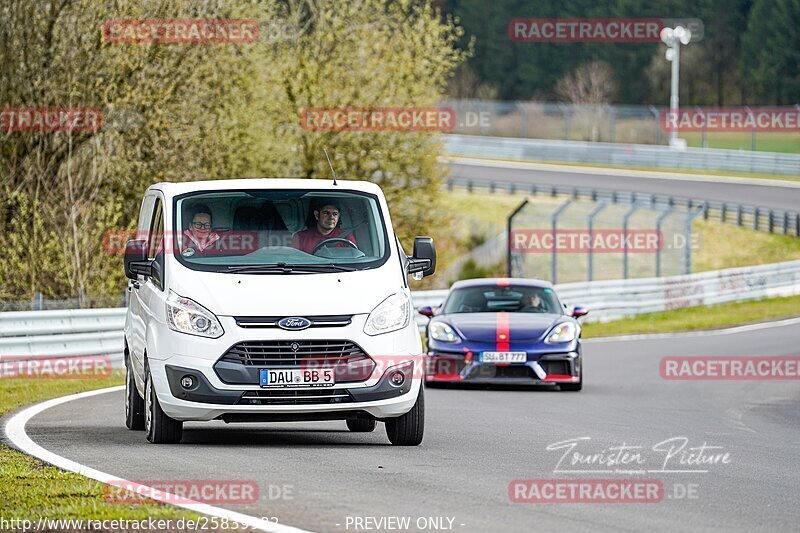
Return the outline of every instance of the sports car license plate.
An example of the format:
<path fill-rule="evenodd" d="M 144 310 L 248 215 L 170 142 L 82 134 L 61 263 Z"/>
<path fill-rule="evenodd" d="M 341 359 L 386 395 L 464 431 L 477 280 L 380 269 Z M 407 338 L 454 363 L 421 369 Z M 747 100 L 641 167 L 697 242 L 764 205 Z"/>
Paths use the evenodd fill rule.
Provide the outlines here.
<path fill-rule="evenodd" d="M 527 361 L 527 356 L 526 352 L 496 352 L 486 351 L 481 353 L 481 362 L 486 363 L 523 363 Z"/>
<path fill-rule="evenodd" d="M 260 369 L 260 387 L 267 387 L 308 386 L 332 386 L 334 383 L 333 369 Z"/>

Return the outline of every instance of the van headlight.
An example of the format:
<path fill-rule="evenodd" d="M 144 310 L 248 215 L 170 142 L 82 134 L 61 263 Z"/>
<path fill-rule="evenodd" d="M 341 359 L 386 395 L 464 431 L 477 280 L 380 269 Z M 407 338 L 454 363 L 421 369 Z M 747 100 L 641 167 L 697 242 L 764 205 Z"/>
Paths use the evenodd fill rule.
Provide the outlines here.
<path fill-rule="evenodd" d="M 434 322 L 430 324 L 429 331 L 431 338 L 434 340 L 442 342 L 454 343 L 460 341 L 458 336 L 450 325 L 442 322 Z"/>
<path fill-rule="evenodd" d="M 409 297 L 403 292 L 399 292 L 387 298 L 372 310 L 367 319 L 363 329 L 364 333 L 372 336 L 386 333 L 402 329 L 408 325 L 410 318 L 411 303 Z"/>
<path fill-rule="evenodd" d="M 170 329 L 183 333 L 211 338 L 218 338 L 225 332 L 214 314 L 193 300 L 179 296 L 171 291 L 166 301 L 167 321 Z"/>
<path fill-rule="evenodd" d="M 544 343 L 551 344 L 565 343 L 575 340 L 578 331 L 576 325 L 571 322 L 565 322 L 555 326 L 548 334 Z"/>

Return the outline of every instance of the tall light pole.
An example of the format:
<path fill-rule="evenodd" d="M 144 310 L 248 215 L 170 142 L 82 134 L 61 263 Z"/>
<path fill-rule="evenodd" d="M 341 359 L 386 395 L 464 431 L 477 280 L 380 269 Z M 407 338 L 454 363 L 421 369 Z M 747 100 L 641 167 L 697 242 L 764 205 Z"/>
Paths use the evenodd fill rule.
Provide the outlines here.
<path fill-rule="evenodd" d="M 671 84 L 670 111 L 673 119 L 677 119 L 679 110 L 679 74 L 680 52 L 680 44 L 687 45 L 691 39 L 691 31 L 679 25 L 674 28 L 663 28 L 660 33 L 661 40 L 669 47 L 666 51 L 666 59 L 672 62 L 671 75 Z M 686 145 L 679 144 L 677 125 L 671 132 L 670 139 L 670 146 L 677 147 L 682 147 Z"/>

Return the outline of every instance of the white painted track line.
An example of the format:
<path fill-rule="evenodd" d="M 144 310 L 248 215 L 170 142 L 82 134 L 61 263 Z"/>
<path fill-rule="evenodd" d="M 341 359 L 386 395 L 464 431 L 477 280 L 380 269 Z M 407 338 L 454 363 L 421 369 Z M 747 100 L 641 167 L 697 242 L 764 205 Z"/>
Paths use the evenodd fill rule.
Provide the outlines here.
<path fill-rule="evenodd" d="M 88 467 L 60 456 L 39 446 L 26 434 L 25 427 L 30 419 L 46 410 L 75 400 L 125 390 L 123 385 L 65 396 L 39 403 L 24 409 L 10 418 L 5 425 L 6 436 L 20 450 L 58 468 L 79 474 L 106 484 L 113 484 L 117 487 L 121 485 L 136 487 L 137 493 L 157 501 L 213 517 L 224 518 L 260 531 L 276 533 L 306 533 L 305 531 L 293 527 L 262 520 L 256 517 L 195 501 L 114 476 Z"/>

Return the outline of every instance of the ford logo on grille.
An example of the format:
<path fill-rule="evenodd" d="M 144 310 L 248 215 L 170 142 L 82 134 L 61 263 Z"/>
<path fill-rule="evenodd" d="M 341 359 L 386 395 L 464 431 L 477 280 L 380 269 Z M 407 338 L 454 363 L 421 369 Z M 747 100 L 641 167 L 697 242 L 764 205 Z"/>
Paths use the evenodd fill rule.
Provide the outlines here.
<path fill-rule="evenodd" d="M 288 317 L 282 319 L 278 322 L 278 326 L 283 329 L 295 331 L 302 330 L 307 328 L 311 326 L 311 321 L 305 318 L 299 317 Z"/>

